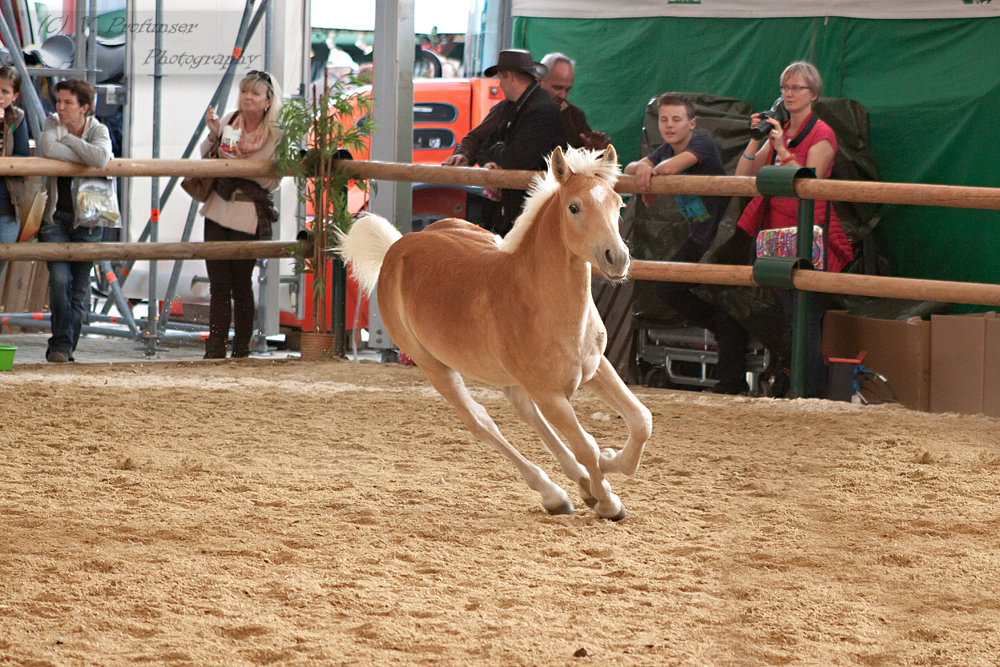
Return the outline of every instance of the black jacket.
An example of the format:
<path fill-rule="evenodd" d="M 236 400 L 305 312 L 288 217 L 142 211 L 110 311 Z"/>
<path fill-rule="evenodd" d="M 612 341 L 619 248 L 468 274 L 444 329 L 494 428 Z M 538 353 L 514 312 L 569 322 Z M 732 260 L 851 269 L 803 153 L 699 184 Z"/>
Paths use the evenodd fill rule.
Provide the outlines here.
<path fill-rule="evenodd" d="M 533 82 L 515 103 L 507 100 L 500 103 L 500 122 L 490 134 L 476 159 L 479 164 L 494 162 L 504 169 L 541 171 L 545 169 L 545 159 L 558 145 L 565 149 L 567 145 L 560 109 L 550 97 L 537 83 Z M 520 212 L 526 195 L 526 191 L 504 189 L 502 196 L 503 212 L 503 228 L 494 231 L 502 235 L 509 231 Z"/>

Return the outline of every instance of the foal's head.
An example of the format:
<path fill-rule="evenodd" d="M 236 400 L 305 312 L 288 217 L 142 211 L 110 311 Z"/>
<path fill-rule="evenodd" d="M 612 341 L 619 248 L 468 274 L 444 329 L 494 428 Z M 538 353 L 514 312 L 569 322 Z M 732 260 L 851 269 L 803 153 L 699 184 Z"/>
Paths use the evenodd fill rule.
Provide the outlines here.
<path fill-rule="evenodd" d="M 629 253 L 619 233 L 618 222 L 623 199 L 613 190 L 619 174 L 616 150 L 609 145 L 603 155 L 595 151 L 571 148 L 565 153 L 557 147 L 549 159 L 549 168 L 543 178 L 536 177 L 529 190 L 529 197 L 513 228 L 503 239 L 500 245 L 501 251 L 512 252 L 520 246 L 539 216 L 557 216 L 562 243 L 576 256 L 596 266 L 605 278 L 615 281 L 626 278 L 629 264 Z"/>
<path fill-rule="evenodd" d="M 626 278 L 629 265 L 629 252 L 619 233 L 619 214 L 624 202 L 614 189 L 619 167 L 615 149 L 609 145 L 601 159 L 596 159 L 597 154 L 591 151 L 570 149 L 565 155 L 559 147 L 553 153 L 550 160 L 550 173 L 560 186 L 555 196 L 558 197 L 557 209 L 562 216 L 563 239 L 568 248 L 576 255 L 596 266 L 606 279 L 615 281 Z"/>

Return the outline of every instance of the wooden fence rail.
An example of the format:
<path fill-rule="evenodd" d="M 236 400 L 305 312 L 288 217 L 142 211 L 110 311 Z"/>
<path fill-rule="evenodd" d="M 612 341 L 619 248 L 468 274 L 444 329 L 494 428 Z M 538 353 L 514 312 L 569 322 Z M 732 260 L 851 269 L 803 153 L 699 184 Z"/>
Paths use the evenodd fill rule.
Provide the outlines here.
<path fill-rule="evenodd" d="M 234 259 L 284 258 L 292 256 L 291 250 L 298 243 L 294 241 L 215 241 L 211 242 L 134 243 L 103 242 L 99 243 L 28 243 L 0 244 L 0 260 L 15 261 L 118 261 Z"/>
<path fill-rule="evenodd" d="M 231 242 L 55 244 L 51 243 L 0 244 L 0 260 L 17 261 L 101 261 L 287 258 L 297 242 L 277 241 L 235 241 Z M 985 305 L 1000 306 L 1000 285 L 881 277 L 796 270 L 792 274 L 793 285 L 798 289 L 820 292 Z M 739 286 L 753 286 L 752 267 L 634 260 L 630 269 L 630 279 L 663 280 Z"/>
<path fill-rule="evenodd" d="M 153 177 L 216 176 L 248 177 L 271 176 L 275 175 L 273 163 L 265 160 L 224 160 L 112 159 L 105 168 L 90 168 L 75 164 L 40 158 L 0 158 L 0 176 L 28 175 Z M 1000 210 L 1000 188 L 805 179 L 796 179 L 795 190 L 800 198 L 842 201 Z M 498 188 L 526 189 L 537 172 L 493 170 L 465 167 L 450 167 L 371 161 L 337 161 L 336 165 L 364 179 L 417 182 L 447 185 L 467 185 Z M 757 196 L 755 179 L 751 177 L 723 176 L 676 176 L 654 176 L 651 189 L 654 194 L 691 194 L 707 196 Z M 615 189 L 622 194 L 637 192 L 634 176 L 621 176 Z"/>
<path fill-rule="evenodd" d="M 0 261 L 97 261 L 289 258 L 294 242 L 273 241 L 269 242 L 49 244 L 0 244 Z M 39 158 L 0 158 L 0 176 L 26 175 L 159 177 L 172 176 L 220 176 L 249 177 L 275 175 L 273 162 L 261 160 L 165 160 L 113 159 L 102 169 Z M 1000 188 L 798 179 L 795 183 L 796 193 L 803 198 L 1000 210 Z M 821 292 L 1000 306 L 1000 285 L 881 277 L 794 270 L 792 280 L 797 289 Z M 371 179 L 523 189 L 537 173 L 367 161 L 340 161 L 336 164 L 362 178 Z M 643 261 L 633 261 L 630 277 L 637 279 L 731 285 L 754 285 L 751 267 Z M 757 194 L 754 178 L 717 176 L 665 176 L 652 179 L 652 193 L 753 196 Z M 622 176 L 616 189 L 623 193 L 636 192 L 634 177 Z"/>

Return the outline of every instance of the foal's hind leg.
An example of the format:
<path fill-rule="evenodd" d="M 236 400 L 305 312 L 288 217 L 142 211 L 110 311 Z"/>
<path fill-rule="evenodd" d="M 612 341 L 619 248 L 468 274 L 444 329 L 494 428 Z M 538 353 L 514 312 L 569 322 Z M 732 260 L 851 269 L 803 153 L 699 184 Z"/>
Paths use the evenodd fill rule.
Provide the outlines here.
<path fill-rule="evenodd" d="M 529 461 L 513 448 L 500 432 L 484 407 L 474 401 L 470 395 L 461 377 L 457 372 L 435 360 L 421 359 L 418 363 L 430 382 L 439 393 L 455 407 L 463 423 L 476 437 L 490 445 L 514 464 L 529 487 L 542 495 L 542 505 L 551 514 L 572 514 L 574 510 L 572 503 L 564 490 L 549 479 L 545 472 Z"/>
<path fill-rule="evenodd" d="M 625 518 L 627 512 L 618 497 L 611 491 L 598 462 L 598 448 L 595 439 L 583 429 L 578 421 L 568 398 L 560 394 L 540 394 L 531 396 L 542 414 L 566 439 L 576 459 L 587 471 L 590 481 L 590 493 L 597 501 L 594 507 L 597 516 L 615 521 Z"/>
<path fill-rule="evenodd" d="M 591 380 L 584 384 L 618 412 L 626 422 L 629 432 L 629 438 L 621 451 L 607 448 L 600 452 L 600 468 L 605 474 L 620 473 L 631 476 L 638 468 L 645 444 L 651 435 L 652 421 L 650 412 L 634 395 L 623 382 L 607 358 L 602 357 L 597 371 Z"/>
<path fill-rule="evenodd" d="M 538 410 L 535 404 L 522 387 L 516 385 L 504 388 L 504 392 L 521 418 L 533 427 L 550 453 L 557 459 L 565 475 L 578 484 L 582 496 L 586 504 L 593 508 L 597 501 L 590 492 L 590 479 L 585 469 L 580 464 Z"/>

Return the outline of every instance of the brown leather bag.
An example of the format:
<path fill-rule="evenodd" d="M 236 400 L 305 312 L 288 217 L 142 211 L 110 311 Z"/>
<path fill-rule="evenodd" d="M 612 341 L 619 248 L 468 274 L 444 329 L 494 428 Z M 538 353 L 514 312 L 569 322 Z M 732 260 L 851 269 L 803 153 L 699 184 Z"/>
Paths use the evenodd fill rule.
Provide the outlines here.
<path fill-rule="evenodd" d="M 182 189 L 190 195 L 193 200 L 204 203 L 206 202 L 214 187 L 215 177 L 186 177 L 181 182 Z"/>
<path fill-rule="evenodd" d="M 182 179 L 181 184 L 182 189 L 189 194 L 193 200 L 204 203 L 208 199 L 214 188 L 215 177 L 195 176 L 190 176 Z M 203 158 L 217 158 L 221 140 L 214 142 L 210 150 Z"/>

